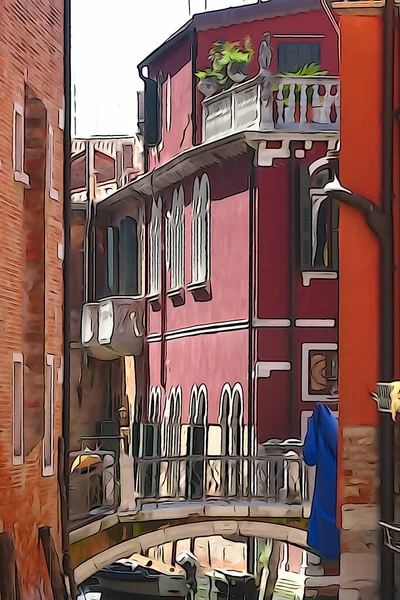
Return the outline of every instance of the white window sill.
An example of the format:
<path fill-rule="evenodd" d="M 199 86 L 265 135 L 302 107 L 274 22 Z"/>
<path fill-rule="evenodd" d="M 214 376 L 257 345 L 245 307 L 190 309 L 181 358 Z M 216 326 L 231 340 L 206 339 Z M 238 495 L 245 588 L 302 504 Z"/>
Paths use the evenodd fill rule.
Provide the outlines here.
<path fill-rule="evenodd" d="M 51 188 L 49 192 L 49 197 L 54 200 L 57 201 L 59 201 L 59 194 L 57 190 L 53 188 Z"/>
<path fill-rule="evenodd" d="M 13 455 L 12 463 L 15 467 L 16 466 L 24 464 L 24 458 L 23 456 L 19 456 Z"/>
<path fill-rule="evenodd" d="M 338 278 L 338 273 L 334 271 L 302 271 L 301 276 L 302 274 L 302 281 L 304 287 L 309 287 L 313 279 L 320 280 L 334 280 Z"/>
<path fill-rule="evenodd" d="M 45 477 L 53 476 L 55 474 L 54 467 L 46 467 L 42 469 L 42 476 Z"/>
<path fill-rule="evenodd" d="M 30 186 L 30 179 L 28 174 L 24 172 L 16 171 L 14 171 L 14 180 L 19 183 L 22 183 L 25 187 L 29 188 Z"/>

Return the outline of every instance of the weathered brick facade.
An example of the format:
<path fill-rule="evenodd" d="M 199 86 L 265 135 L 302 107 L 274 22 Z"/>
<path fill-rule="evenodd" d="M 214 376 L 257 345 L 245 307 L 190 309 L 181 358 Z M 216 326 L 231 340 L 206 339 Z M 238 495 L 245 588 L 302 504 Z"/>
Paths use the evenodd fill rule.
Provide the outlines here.
<path fill-rule="evenodd" d="M 53 593 L 46 562 L 53 543 L 59 555 L 61 551 L 60 503 L 57 476 L 58 464 L 57 443 L 62 431 L 62 405 L 63 207 L 63 0 L 47 2 L 40 0 L 1 0 L 0 6 L 0 328 L 0 557 L 7 556 L 7 562 L 0 565 L 0 594 L 2 599 L 15 598 L 26 599 L 53 598 Z M 15 353 L 22 354 L 24 367 L 23 422 L 23 453 L 19 464 L 13 464 L 13 422 L 13 357 Z M 13 162 L 14 104 L 22 108 L 25 129 L 23 143 L 25 152 L 24 171 L 29 177 L 29 186 L 15 175 Z M 52 383 L 45 384 L 47 355 L 54 356 L 54 411 L 45 400 Z M 46 419 L 48 423 L 47 436 L 53 455 L 44 477 L 43 439 Z M 14 577 L 13 558 L 9 557 L 15 552 L 19 581 L 9 584 Z M 51 198 L 50 187 L 58 191 L 58 201 Z M 54 144 L 49 145 L 49 131 L 53 132 Z M 19 591 L 13 596 L 12 585 Z"/>
<path fill-rule="evenodd" d="M 341 527 L 341 562 L 340 567 L 341 589 L 341 600 L 371 600 L 376 597 L 379 578 L 379 547 L 378 538 L 379 504 L 378 493 L 380 480 L 379 475 L 378 432 L 376 427 L 370 426 L 348 426 L 343 429 L 341 438 L 342 446 L 340 456 L 342 472 L 340 497 L 342 498 L 340 521 Z"/>

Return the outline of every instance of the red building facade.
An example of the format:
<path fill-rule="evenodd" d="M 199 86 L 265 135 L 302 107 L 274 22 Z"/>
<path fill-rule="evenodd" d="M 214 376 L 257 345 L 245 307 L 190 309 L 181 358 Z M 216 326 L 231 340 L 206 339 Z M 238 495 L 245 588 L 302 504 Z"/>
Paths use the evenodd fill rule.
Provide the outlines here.
<path fill-rule="evenodd" d="M 330 20 L 317 1 L 279 3 L 272 2 L 198 15 L 138 66 L 145 84 L 139 121 L 144 138 L 145 174 L 99 203 L 97 213 L 97 300 L 105 297 L 100 282 L 108 280 L 116 255 L 109 237 L 122 218 L 130 217 L 135 239 L 131 254 L 136 278 L 133 300 L 145 313 L 143 357 L 136 361 L 136 398 L 131 423 L 142 421 L 142 429 L 132 433 L 130 451 L 145 460 L 186 455 L 249 455 L 271 439 L 302 438 L 315 402 L 327 402 L 336 411 L 338 399 L 337 312 L 337 208 L 322 195 L 325 174 L 320 159 L 337 145 L 340 114 L 337 39 Z M 255 53 L 246 79 L 204 97 L 195 72 L 207 68 L 211 46 L 218 40 L 238 41 L 249 36 Z"/>

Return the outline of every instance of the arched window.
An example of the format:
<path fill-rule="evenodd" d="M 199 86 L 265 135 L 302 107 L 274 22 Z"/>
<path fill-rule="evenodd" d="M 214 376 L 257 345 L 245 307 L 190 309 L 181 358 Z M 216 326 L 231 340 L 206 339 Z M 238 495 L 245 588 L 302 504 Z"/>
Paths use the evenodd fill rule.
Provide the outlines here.
<path fill-rule="evenodd" d="M 171 255 L 170 259 L 171 277 L 171 288 L 174 289 L 180 288 L 184 286 L 184 201 L 184 193 L 182 185 L 178 190 L 176 189 L 173 194 L 172 209 L 170 223 L 170 251 Z"/>
<path fill-rule="evenodd" d="M 201 179 L 195 178 L 193 189 L 192 212 L 192 283 L 204 283 L 209 279 L 210 251 L 210 207 L 211 203 L 210 184 L 208 176 L 204 174 Z"/>
<path fill-rule="evenodd" d="M 150 294 L 151 296 L 160 294 L 161 288 L 161 229 L 162 207 L 162 200 L 159 196 L 158 201 L 153 200 L 150 229 Z"/>
<path fill-rule="evenodd" d="M 161 387 L 151 387 L 147 411 L 147 422 L 141 424 L 140 447 L 140 454 L 139 475 L 140 479 L 139 488 L 141 494 L 145 497 L 154 497 L 158 495 L 159 475 L 159 462 L 154 460 L 160 456 L 160 427 Z"/>
<path fill-rule="evenodd" d="M 313 171 L 313 165 L 308 169 L 305 164 L 300 164 L 300 215 L 301 219 L 300 244 L 301 267 L 303 271 L 312 270 L 320 271 L 329 270 L 337 270 L 338 262 L 338 208 L 336 203 L 325 194 L 324 187 L 331 177 L 330 171 L 325 169 Z M 309 171 L 312 173 L 310 178 Z"/>
<path fill-rule="evenodd" d="M 188 431 L 188 460 L 186 481 L 187 487 L 187 496 L 191 499 L 200 499 L 203 497 L 204 487 L 205 459 L 207 422 L 207 387 L 203 384 L 198 388 L 194 385 L 191 392 L 190 411 L 190 423 Z"/>
<path fill-rule="evenodd" d="M 139 294 L 139 285 L 138 270 L 140 257 L 139 256 L 138 231 L 138 224 L 136 220 L 128 216 L 123 219 L 120 224 L 120 240 L 121 262 L 121 294 L 135 296 Z"/>
<path fill-rule="evenodd" d="M 237 383 L 233 388 L 231 405 L 228 419 L 229 441 L 229 454 L 232 456 L 240 457 L 242 453 L 242 441 L 243 419 L 243 392 L 241 384 Z"/>

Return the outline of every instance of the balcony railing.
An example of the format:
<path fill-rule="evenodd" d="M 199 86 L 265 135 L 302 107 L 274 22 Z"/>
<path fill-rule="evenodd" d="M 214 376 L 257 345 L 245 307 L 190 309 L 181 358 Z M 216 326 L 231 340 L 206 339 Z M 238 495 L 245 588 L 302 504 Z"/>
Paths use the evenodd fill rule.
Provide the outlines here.
<path fill-rule="evenodd" d="M 203 142 L 210 141 L 241 131 L 292 133 L 309 133 L 338 132 L 340 119 L 340 86 L 338 77 L 288 77 L 274 76 L 265 79 L 259 76 L 203 100 Z"/>
<path fill-rule="evenodd" d="M 299 505 L 308 504 L 311 499 L 311 482 L 309 469 L 305 464 L 299 447 L 277 446 L 269 446 L 265 455 L 254 458 L 246 457 L 199 456 L 183 457 L 138 459 L 137 463 L 136 484 L 137 499 L 140 503 L 182 501 L 202 502 L 214 500 L 256 500 L 277 505 Z"/>

